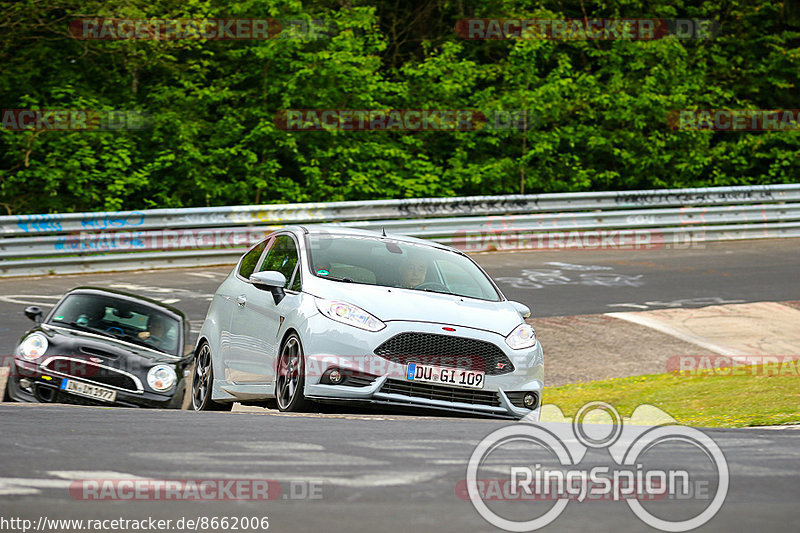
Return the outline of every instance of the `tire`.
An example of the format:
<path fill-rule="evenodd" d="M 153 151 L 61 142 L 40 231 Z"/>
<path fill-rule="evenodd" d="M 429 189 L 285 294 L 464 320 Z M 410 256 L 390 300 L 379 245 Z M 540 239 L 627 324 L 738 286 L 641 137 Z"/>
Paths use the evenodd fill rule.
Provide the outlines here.
<path fill-rule="evenodd" d="M 188 391 L 186 389 L 188 380 L 185 378 L 179 382 L 175 392 L 172 398 L 166 408 L 171 409 L 179 410 L 183 408 Z"/>
<path fill-rule="evenodd" d="M 12 380 L 13 378 L 9 375 L 5 386 L 2 392 L 2 399 L 1 401 L 5 403 L 14 402 L 15 400 L 11 397 L 9 389 L 10 389 Z"/>
<path fill-rule="evenodd" d="M 196 411 L 231 411 L 234 402 L 218 403 L 211 400 L 213 380 L 213 369 L 210 346 L 205 342 L 199 350 L 194 362 L 194 369 L 192 373 L 192 393 L 191 406 Z"/>
<path fill-rule="evenodd" d="M 281 347 L 277 368 L 276 387 L 275 391 L 278 409 L 283 412 L 302 412 L 310 406 L 310 402 L 304 397 L 305 369 L 304 354 L 299 337 L 293 333 L 287 337 Z"/>

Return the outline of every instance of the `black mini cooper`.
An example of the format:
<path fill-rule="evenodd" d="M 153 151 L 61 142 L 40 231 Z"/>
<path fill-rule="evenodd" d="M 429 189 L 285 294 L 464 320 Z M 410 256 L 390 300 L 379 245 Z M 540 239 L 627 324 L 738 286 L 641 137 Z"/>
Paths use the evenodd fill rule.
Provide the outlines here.
<path fill-rule="evenodd" d="M 22 402 L 50 402 L 180 409 L 183 403 L 186 371 L 191 361 L 191 346 L 186 350 L 189 322 L 181 311 L 153 300 L 119 291 L 89 287 L 79 287 L 68 292 L 43 319 L 43 311 L 35 306 L 27 307 L 24 314 L 37 324 L 23 336 L 14 353 L 6 394 L 11 399 Z"/>

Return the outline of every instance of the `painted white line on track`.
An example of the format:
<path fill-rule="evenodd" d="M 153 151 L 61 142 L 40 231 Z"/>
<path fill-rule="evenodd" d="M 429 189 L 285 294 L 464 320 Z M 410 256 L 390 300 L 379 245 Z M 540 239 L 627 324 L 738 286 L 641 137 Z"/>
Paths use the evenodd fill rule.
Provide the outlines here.
<path fill-rule="evenodd" d="M 48 471 L 47 473 L 52 476 L 69 480 L 91 480 L 130 479 L 149 479 L 138 476 L 132 474 L 113 471 Z"/>
<path fill-rule="evenodd" d="M 45 307 L 52 307 L 55 303 L 44 302 L 40 300 L 59 300 L 62 296 L 35 295 L 25 294 L 17 294 L 13 295 L 6 295 L 0 296 L 0 301 L 13 304 L 22 305 L 35 305 Z"/>
<path fill-rule="evenodd" d="M 217 272 L 189 272 L 185 275 L 204 278 L 209 279 L 217 279 L 220 277 L 224 277 L 229 274 Z"/>

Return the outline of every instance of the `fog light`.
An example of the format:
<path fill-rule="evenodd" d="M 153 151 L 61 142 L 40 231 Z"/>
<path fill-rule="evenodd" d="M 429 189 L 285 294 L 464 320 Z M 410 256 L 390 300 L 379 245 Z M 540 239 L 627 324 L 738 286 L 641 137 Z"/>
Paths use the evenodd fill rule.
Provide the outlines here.
<path fill-rule="evenodd" d="M 32 383 L 29 379 L 25 378 L 23 378 L 19 380 L 19 382 L 20 386 L 25 389 L 30 389 Z"/>
<path fill-rule="evenodd" d="M 523 398 L 523 403 L 525 407 L 529 409 L 533 409 L 537 406 L 538 400 L 538 396 L 533 393 L 526 393 Z"/>
<path fill-rule="evenodd" d="M 330 382 L 335 385 L 340 383 L 342 381 L 343 377 L 341 373 L 338 369 L 335 369 L 331 371 L 328 375 Z"/>

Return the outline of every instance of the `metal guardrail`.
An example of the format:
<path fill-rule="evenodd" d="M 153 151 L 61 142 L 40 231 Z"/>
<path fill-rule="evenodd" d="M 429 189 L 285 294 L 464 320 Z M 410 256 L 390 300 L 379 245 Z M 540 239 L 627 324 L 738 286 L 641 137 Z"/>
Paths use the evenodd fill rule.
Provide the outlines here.
<path fill-rule="evenodd" d="M 674 245 L 710 240 L 791 237 L 800 237 L 800 184 L 782 185 L 634 191 L 467 197 L 200 208 L 41 215 L 2 216 L 0 222 L 0 276 L 10 276 L 192 266 L 233 263 L 249 245 L 280 226 L 296 223 L 327 223 L 380 230 L 431 239 L 468 250 L 550 248 L 601 245 L 605 247 L 624 246 L 627 238 L 635 246 Z"/>

